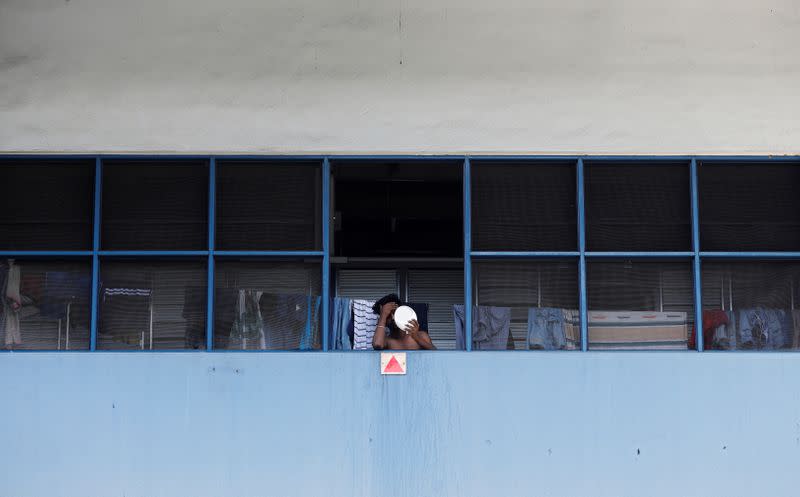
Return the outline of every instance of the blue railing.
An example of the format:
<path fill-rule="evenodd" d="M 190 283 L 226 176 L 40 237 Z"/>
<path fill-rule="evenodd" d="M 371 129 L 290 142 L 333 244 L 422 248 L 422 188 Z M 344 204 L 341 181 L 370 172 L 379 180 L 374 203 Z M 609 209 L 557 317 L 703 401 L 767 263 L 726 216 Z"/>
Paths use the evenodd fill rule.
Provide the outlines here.
<path fill-rule="evenodd" d="M 135 154 L 77 155 L 0 155 L 0 167 L 15 160 L 40 159 L 56 160 L 70 158 L 95 159 L 95 169 L 92 250 L 0 251 L 1 257 L 62 258 L 92 257 L 90 332 L 90 351 L 97 350 L 99 272 L 101 260 L 110 257 L 162 257 L 207 257 L 207 282 L 206 351 L 214 349 L 214 270 L 217 257 L 300 258 L 320 258 L 322 265 L 322 348 L 327 351 L 331 348 L 328 342 L 331 283 L 330 204 L 331 161 L 351 160 L 368 161 L 400 160 L 421 162 L 439 160 L 463 162 L 464 304 L 468 310 L 472 308 L 472 261 L 484 259 L 542 260 L 555 258 L 576 260 L 578 264 L 581 350 L 588 350 L 587 260 L 615 258 L 651 260 L 664 258 L 691 261 L 693 268 L 694 303 L 696 329 L 702 329 L 702 294 L 701 267 L 704 260 L 736 259 L 745 260 L 800 260 L 800 251 L 760 252 L 756 251 L 726 252 L 701 251 L 699 222 L 698 171 L 704 163 L 721 163 L 742 164 L 758 162 L 800 165 L 800 156 L 693 156 L 689 155 L 659 156 L 643 155 L 639 156 L 519 155 L 514 156 L 496 155 L 467 156 L 463 155 L 340 155 L 336 156 L 314 155 L 289 156 L 271 155 L 236 155 L 214 156 L 185 154 L 160 156 Z M 104 160 L 133 159 L 153 161 L 168 159 L 201 159 L 209 164 L 208 199 L 208 250 L 175 251 L 166 250 L 101 250 L 102 183 Z M 278 160 L 311 160 L 321 167 L 322 180 L 321 223 L 322 250 L 215 250 L 216 214 L 216 175 L 219 159 Z M 572 163 L 575 168 L 577 183 L 576 193 L 578 251 L 473 251 L 471 241 L 472 226 L 471 213 L 471 164 L 477 160 L 499 162 L 528 161 L 534 168 L 537 161 L 550 164 L 555 160 Z M 657 167 L 663 164 L 685 164 L 690 170 L 692 250 L 675 252 L 653 251 L 586 251 L 585 167 L 619 163 Z M 471 316 L 468 312 L 465 321 L 467 351 L 471 350 Z M 697 339 L 697 351 L 703 351 L 703 339 Z"/>

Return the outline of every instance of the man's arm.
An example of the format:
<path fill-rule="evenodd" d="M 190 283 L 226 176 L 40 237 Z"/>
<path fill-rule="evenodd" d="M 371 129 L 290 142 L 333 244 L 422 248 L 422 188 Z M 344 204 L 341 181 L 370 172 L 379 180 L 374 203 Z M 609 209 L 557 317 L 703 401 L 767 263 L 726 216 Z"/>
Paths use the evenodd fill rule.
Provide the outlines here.
<path fill-rule="evenodd" d="M 390 315 L 397 307 L 397 303 L 388 303 L 381 306 L 381 314 L 373 336 L 372 346 L 374 350 L 384 350 L 387 346 L 387 322 Z"/>
<path fill-rule="evenodd" d="M 436 348 L 432 342 L 428 332 L 419 329 L 419 324 L 416 320 L 412 320 L 406 327 L 405 330 L 417 343 L 421 349 L 430 350 L 436 350 Z"/>

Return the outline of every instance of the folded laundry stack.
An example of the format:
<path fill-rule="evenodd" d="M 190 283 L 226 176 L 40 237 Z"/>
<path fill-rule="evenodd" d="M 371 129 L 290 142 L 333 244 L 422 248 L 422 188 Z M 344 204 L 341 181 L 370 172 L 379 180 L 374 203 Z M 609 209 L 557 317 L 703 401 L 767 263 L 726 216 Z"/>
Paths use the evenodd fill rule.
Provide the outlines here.
<path fill-rule="evenodd" d="M 670 350 L 687 350 L 688 336 L 687 313 L 683 312 L 612 311 L 591 311 L 589 315 L 588 329 L 589 337 L 589 348 L 596 350 L 623 350 L 627 349 Z"/>

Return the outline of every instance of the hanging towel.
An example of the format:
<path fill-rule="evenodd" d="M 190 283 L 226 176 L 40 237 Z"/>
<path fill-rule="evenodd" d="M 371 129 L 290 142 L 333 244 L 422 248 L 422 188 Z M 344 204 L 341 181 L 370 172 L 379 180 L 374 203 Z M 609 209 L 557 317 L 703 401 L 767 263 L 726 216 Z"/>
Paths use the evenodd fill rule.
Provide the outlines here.
<path fill-rule="evenodd" d="M 793 333 L 792 348 L 796 349 L 800 347 L 800 310 L 793 310 L 791 311 L 793 323 Z"/>
<path fill-rule="evenodd" d="M 319 342 L 318 328 L 317 324 L 320 298 L 315 296 L 303 294 L 277 294 L 261 292 L 258 301 L 264 327 L 266 348 L 272 350 L 308 350 L 314 348 L 315 344 Z"/>
<path fill-rule="evenodd" d="M 529 308 L 528 317 L 528 348 L 539 350 L 561 350 L 567 348 L 567 339 L 565 314 L 563 309 L 542 307 Z"/>
<path fill-rule="evenodd" d="M 4 265 L 0 264 L 0 329 L 5 335 L 6 302 L 5 295 L 8 270 Z"/>
<path fill-rule="evenodd" d="M 348 298 L 333 298 L 331 308 L 331 318 L 329 330 L 329 345 L 331 350 L 350 350 L 352 348 L 348 334 L 348 330 L 352 325 L 352 309 L 353 301 Z"/>
<path fill-rule="evenodd" d="M 739 322 L 739 328 L 740 348 L 745 349 L 768 350 L 781 349 L 790 347 L 794 333 L 791 313 L 781 309 L 754 308 L 741 310 L 738 314 Z"/>
<path fill-rule="evenodd" d="M 3 308 L 5 319 L 5 345 L 9 347 L 16 345 L 20 345 L 22 342 L 20 330 L 20 318 L 19 313 L 22 306 L 22 301 L 20 293 L 20 282 L 21 278 L 20 267 L 10 263 L 6 279 L 6 286 L 3 295 Z"/>
<path fill-rule="evenodd" d="M 472 350 L 507 350 L 511 316 L 511 307 L 473 306 L 472 325 Z M 454 321 L 456 328 L 456 348 L 463 350 L 466 342 L 465 331 L 465 317 L 464 313 L 465 307 L 462 303 L 453 306 Z"/>
<path fill-rule="evenodd" d="M 378 315 L 374 313 L 372 307 L 376 301 L 358 300 L 353 300 L 354 345 L 353 350 L 372 350 L 372 339 L 379 319 Z"/>
<path fill-rule="evenodd" d="M 703 342 L 705 350 L 721 349 L 726 350 L 732 348 L 733 334 L 733 329 L 729 313 L 723 310 L 704 310 L 702 315 L 703 323 Z M 696 325 L 693 325 L 688 344 L 688 349 L 695 349 L 696 345 Z"/>
<path fill-rule="evenodd" d="M 264 324 L 259 305 L 259 301 L 263 292 L 248 290 L 239 290 L 236 316 L 231 329 L 230 338 L 231 347 L 240 348 L 244 350 L 249 349 L 266 349 L 266 341 L 264 329 Z"/>
<path fill-rule="evenodd" d="M 318 330 L 319 315 L 321 303 L 321 297 L 318 296 L 306 295 L 306 318 L 299 346 L 299 350 L 311 350 L 320 344 L 318 339 L 319 335 Z"/>
<path fill-rule="evenodd" d="M 566 342 L 565 350 L 577 350 L 581 348 L 580 312 L 575 309 L 561 309 L 564 316 L 564 327 Z"/>

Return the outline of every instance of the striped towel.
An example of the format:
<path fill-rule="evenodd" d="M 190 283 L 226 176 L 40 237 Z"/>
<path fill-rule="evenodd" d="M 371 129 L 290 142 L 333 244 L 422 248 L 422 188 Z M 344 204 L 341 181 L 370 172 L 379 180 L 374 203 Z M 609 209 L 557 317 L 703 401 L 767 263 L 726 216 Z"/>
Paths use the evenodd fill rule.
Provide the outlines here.
<path fill-rule="evenodd" d="M 151 289 L 130 288 L 104 288 L 104 296 L 139 296 L 146 297 L 151 295 Z"/>
<path fill-rule="evenodd" d="M 372 340 L 379 317 L 378 315 L 373 312 L 372 307 L 376 301 L 358 300 L 353 300 L 354 336 L 354 350 L 372 350 Z"/>

